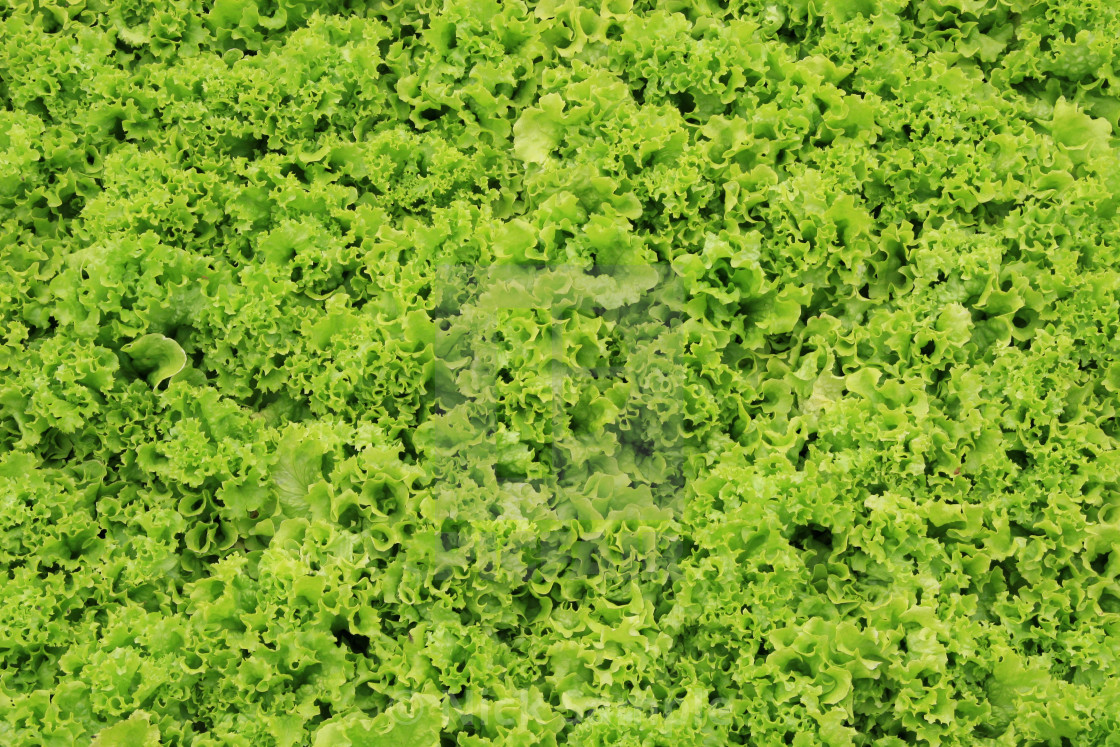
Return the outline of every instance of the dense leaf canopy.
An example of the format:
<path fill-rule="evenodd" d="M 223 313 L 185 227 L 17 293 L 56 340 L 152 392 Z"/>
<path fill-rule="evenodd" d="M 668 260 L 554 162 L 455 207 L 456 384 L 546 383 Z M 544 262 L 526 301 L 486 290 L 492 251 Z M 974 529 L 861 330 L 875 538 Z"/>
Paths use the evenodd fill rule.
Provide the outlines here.
<path fill-rule="evenodd" d="M 1120 745 L 1120 158 L 1120 6 L 1112 0 L 543 0 L 0 0 L 0 745 L 7 747 L 585 745 L 876 745 Z"/>

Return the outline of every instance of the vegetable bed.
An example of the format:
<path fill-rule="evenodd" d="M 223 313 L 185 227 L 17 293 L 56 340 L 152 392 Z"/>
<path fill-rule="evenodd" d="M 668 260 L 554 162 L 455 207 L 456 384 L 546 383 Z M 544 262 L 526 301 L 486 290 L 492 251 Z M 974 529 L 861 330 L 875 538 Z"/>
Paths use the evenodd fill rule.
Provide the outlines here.
<path fill-rule="evenodd" d="M 1111 0 L 565 0 L 411 0 L 7 0 L 0 4 L 0 739 L 4 747 L 588 745 L 1120 746 L 1120 157 L 1120 6 Z"/>

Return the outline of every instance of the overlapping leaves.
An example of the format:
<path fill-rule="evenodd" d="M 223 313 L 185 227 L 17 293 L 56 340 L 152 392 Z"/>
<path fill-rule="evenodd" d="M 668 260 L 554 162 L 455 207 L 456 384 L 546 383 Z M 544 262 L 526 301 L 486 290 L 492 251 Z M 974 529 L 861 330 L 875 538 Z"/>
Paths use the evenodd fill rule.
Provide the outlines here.
<path fill-rule="evenodd" d="M 1110 3 L 1024 0 L 763 2 L 324 2 L 256 0 L 16 2 L 0 8 L 0 712 L 2 745 L 775 744 L 814 745 L 1117 744 L 1120 509 L 1116 398 L 1120 383 L 1118 10 Z"/>

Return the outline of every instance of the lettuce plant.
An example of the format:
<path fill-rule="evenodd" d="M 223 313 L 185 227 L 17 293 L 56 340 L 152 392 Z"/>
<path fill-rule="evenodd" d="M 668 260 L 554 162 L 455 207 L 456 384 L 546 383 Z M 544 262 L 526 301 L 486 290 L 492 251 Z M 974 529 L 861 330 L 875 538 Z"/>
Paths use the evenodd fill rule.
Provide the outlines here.
<path fill-rule="evenodd" d="M 1120 746 L 1120 171 L 1118 167 L 1120 6 L 1108 0 L 392 0 L 8 0 L 0 9 L 0 744 L 11 747 L 585 745 Z"/>

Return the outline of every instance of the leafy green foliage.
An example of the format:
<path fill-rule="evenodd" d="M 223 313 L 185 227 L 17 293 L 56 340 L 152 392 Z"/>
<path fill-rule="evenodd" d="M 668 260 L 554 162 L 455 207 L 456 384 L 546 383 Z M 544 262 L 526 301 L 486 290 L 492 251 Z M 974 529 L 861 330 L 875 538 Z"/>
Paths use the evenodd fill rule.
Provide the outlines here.
<path fill-rule="evenodd" d="M 1120 745 L 1120 171 L 1117 167 L 1119 6 L 1109 0 L 812 0 L 343 2 L 339 0 L 13 0 L 0 6 L 0 738 L 2 746 L 591 745 Z"/>

